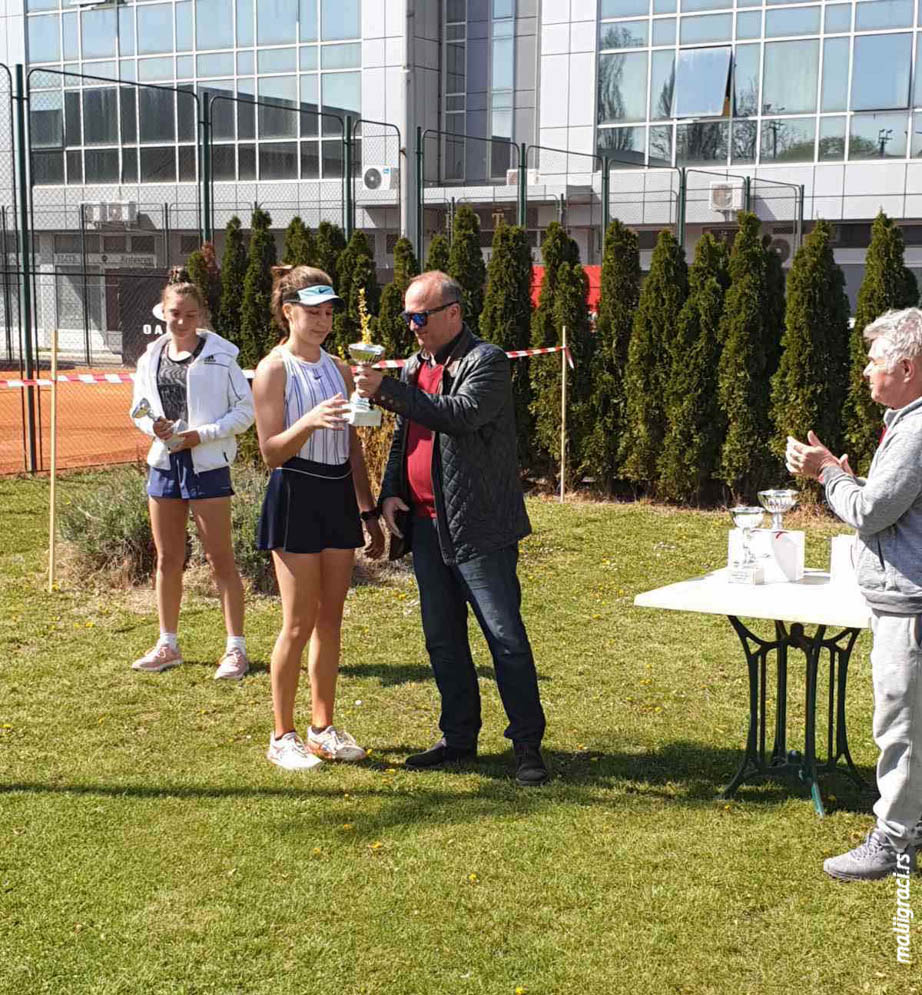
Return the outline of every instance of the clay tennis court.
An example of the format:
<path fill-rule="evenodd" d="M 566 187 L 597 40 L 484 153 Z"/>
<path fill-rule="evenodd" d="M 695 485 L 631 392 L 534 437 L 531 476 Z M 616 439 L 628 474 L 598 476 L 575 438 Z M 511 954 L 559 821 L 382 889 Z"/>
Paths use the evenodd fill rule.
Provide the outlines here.
<path fill-rule="evenodd" d="M 58 383 L 58 469 L 67 469 L 137 461 L 146 457 L 149 440 L 133 426 L 128 415 L 132 391 L 132 383 Z M 0 382 L 0 475 L 24 473 L 27 469 L 24 421 L 25 389 L 8 387 Z M 48 470 L 50 466 L 51 387 L 34 388 L 37 464 L 39 469 Z M 78 367 L 60 371 L 66 376 L 75 376 L 83 373 L 126 374 L 132 371 Z M 0 381 L 15 379 L 16 372 L 0 372 Z M 48 377 L 48 372 L 43 369 L 41 376 Z"/>

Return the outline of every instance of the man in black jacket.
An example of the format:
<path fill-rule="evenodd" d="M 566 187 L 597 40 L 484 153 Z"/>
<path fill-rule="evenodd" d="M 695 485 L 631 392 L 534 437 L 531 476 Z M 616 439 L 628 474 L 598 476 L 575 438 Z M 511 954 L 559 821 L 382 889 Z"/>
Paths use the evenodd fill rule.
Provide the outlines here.
<path fill-rule="evenodd" d="M 412 552 L 427 648 L 442 701 L 440 724 L 443 736 L 432 748 L 407 758 L 406 766 L 416 769 L 434 768 L 475 757 L 481 718 L 478 683 L 467 637 L 467 605 L 472 607 L 488 643 L 494 663 L 500 695 L 509 720 L 505 735 L 513 741 L 518 784 L 542 785 L 549 776 L 539 749 L 545 727 L 531 647 L 521 616 L 521 592 L 517 576 L 518 542 L 531 531 L 519 479 L 514 408 L 508 359 L 502 350 L 475 337 L 463 322 L 460 285 L 443 272 L 430 271 L 412 280 L 406 292 L 404 317 L 422 348 L 404 366 L 400 381 L 364 367 L 355 378 L 357 391 L 398 416 L 379 501 L 387 529 Z"/>

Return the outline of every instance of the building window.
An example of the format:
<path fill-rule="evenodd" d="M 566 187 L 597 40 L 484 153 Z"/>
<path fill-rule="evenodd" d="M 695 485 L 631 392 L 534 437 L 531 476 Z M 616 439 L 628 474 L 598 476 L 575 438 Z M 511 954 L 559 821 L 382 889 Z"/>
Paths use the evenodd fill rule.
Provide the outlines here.
<path fill-rule="evenodd" d="M 234 32 L 233 13 L 231 0 L 195 0 L 196 40 L 196 49 L 201 50 L 222 49 L 232 47 L 234 43 Z M 252 36 L 252 20 L 249 29 Z M 238 17 L 240 12 L 238 4 Z"/>
<path fill-rule="evenodd" d="M 912 34 L 900 34 L 869 35 L 857 36 L 854 40 L 854 47 L 851 104 L 851 110 L 882 110 L 908 107 L 911 58 Z"/>
<path fill-rule="evenodd" d="M 773 119 L 762 122 L 761 149 L 761 159 L 762 163 L 783 162 L 803 162 L 814 161 L 815 118 L 796 118 L 794 119 Z"/>
<path fill-rule="evenodd" d="M 697 165 L 726 164 L 728 149 L 729 126 L 727 122 L 698 122 L 687 124 L 678 124 L 676 131 L 676 165 L 692 166 Z"/>
<path fill-rule="evenodd" d="M 691 117 L 727 116 L 729 112 L 729 78 L 731 49 L 726 47 L 680 51 L 677 67 L 673 113 L 678 118 Z"/>
<path fill-rule="evenodd" d="M 600 124 L 621 121 L 642 121 L 645 117 L 647 78 L 647 53 L 625 53 L 599 56 L 598 108 L 598 120 Z"/>
<path fill-rule="evenodd" d="M 360 0 L 321 0 L 321 38 L 326 41 L 361 38 L 360 19 Z"/>
<path fill-rule="evenodd" d="M 765 47 L 762 94 L 762 114 L 775 114 L 780 112 L 797 113 L 808 113 L 816 110 L 816 95 L 818 71 L 818 39 L 766 43 Z"/>
<path fill-rule="evenodd" d="M 849 160 L 885 159 L 905 157 L 907 148 L 906 135 L 906 118 L 905 114 L 854 114 L 850 120 L 848 156 Z"/>
<path fill-rule="evenodd" d="M 151 5 L 142 5 L 137 8 L 138 30 L 138 54 L 149 54 L 170 53 L 174 52 L 173 25 L 173 4 L 153 4 Z"/>
<path fill-rule="evenodd" d="M 28 56 L 30 62 L 53 62 L 60 60 L 59 20 L 57 15 L 44 15 L 28 18 Z"/>

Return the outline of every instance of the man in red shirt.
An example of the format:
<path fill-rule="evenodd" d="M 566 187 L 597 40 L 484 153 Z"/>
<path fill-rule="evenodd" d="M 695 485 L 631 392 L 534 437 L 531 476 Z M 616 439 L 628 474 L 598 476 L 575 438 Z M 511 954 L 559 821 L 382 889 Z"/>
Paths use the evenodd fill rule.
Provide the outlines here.
<path fill-rule="evenodd" d="M 491 651 L 501 698 L 509 720 L 505 734 L 513 743 L 519 785 L 541 785 L 550 777 L 539 750 L 545 727 L 532 651 L 521 616 L 521 592 L 517 576 L 518 541 L 530 532 L 518 470 L 514 406 L 508 358 L 502 350 L 475 337 L 463 322 L 460 285 L 443 272 L 429 271 L 413 280 L 406 291 L 404 315 L 421 348 L 403 369 L 400 381 L 365 367 L 354 380 L 358 392 L 399 415 L 379 500 L 387 529 L 412 550 L 427 649 L 442 701 L 440 724 L 443 736 L 434 746 L 405 760 L 410 769 L 429 769 L 474 758 L 481 721 L 479 686 L 467 636 L 468 604 L 472 607 Z"/>

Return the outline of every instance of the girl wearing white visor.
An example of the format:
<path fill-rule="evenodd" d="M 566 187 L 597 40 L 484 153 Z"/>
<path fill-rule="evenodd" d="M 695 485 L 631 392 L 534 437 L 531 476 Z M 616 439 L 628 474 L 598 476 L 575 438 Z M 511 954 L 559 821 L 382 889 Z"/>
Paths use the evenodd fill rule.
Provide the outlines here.
<path fill-rule="evenodd" d="M 286 337 L 258 366 L 253 387 L 258 437 L 262 456 L 272 470 L 258 526 L 258 547 L 272 552 L 282 603 L 282 626 L 271 656 L 271 678 L 275 726 L 266 757 L 284 769 L 306 770 L 325 760 L 359 761 L 367 755 L 350 734 L 332 724 L 339 661 L 343 607 L 352 575 L 355 548 L 363 547 L 371 558 L 383 554 L 384 539 L 373 500 L 360 438 L 346 420 L 352 381 L 350 365 L 321 348 L 332 329 L 334 306 L 341 303 L 326 272 L 307 266 L 276 268 L 272 299 L 273 316 Z M 311 723 L 303 741 L 296 731 L 294 707 L 303 650 L 309 643 L 308 664 L 312 698 Z"/>

